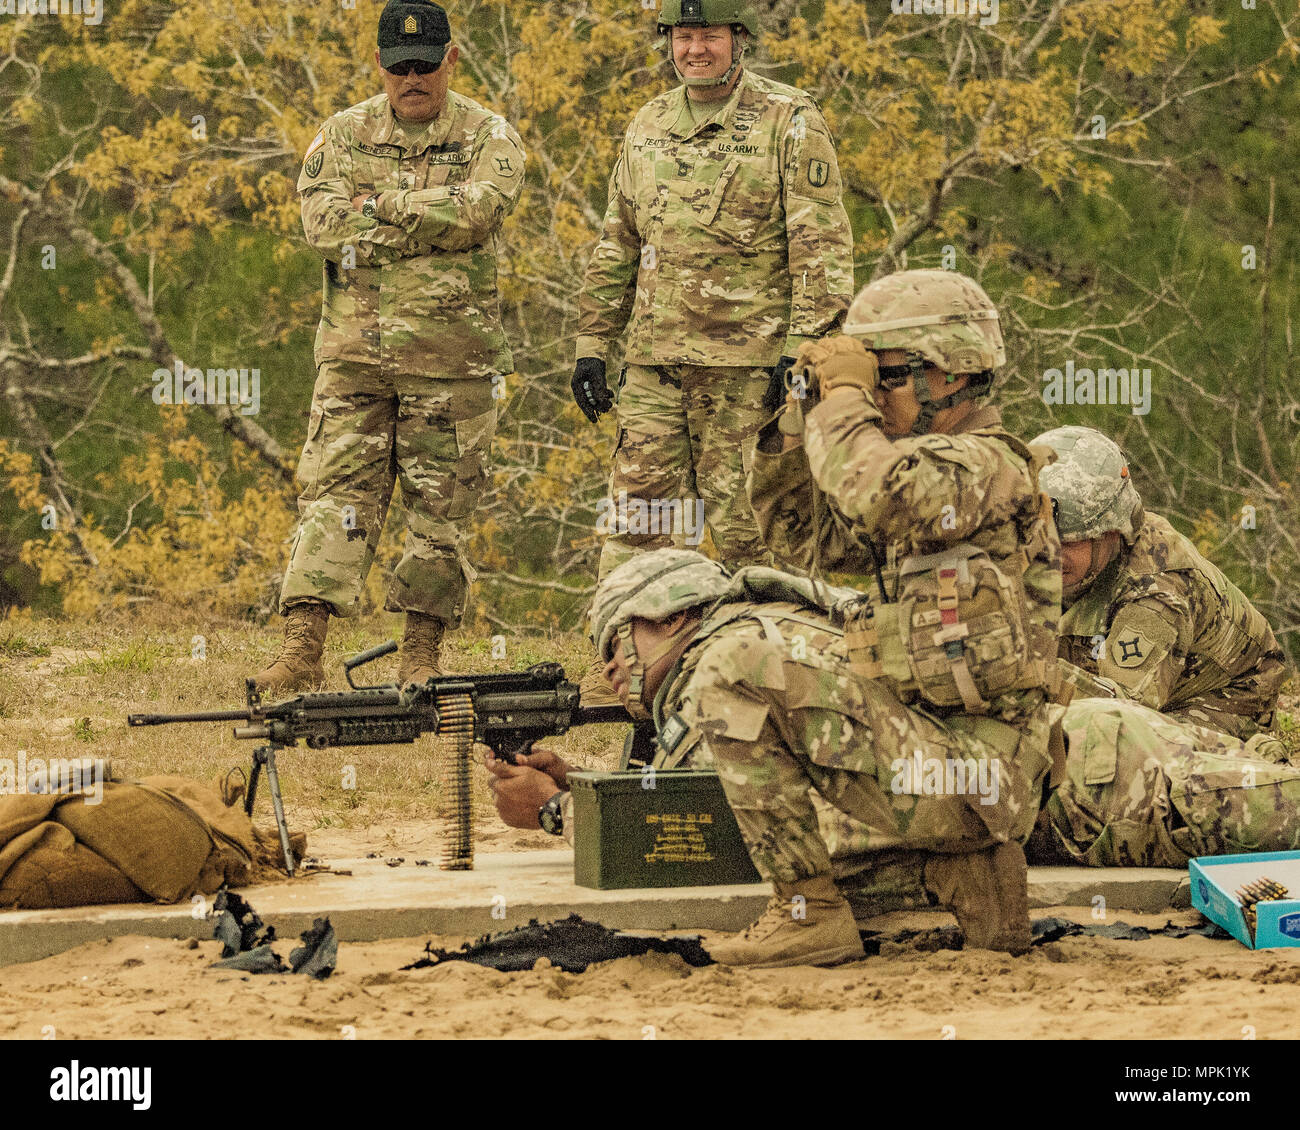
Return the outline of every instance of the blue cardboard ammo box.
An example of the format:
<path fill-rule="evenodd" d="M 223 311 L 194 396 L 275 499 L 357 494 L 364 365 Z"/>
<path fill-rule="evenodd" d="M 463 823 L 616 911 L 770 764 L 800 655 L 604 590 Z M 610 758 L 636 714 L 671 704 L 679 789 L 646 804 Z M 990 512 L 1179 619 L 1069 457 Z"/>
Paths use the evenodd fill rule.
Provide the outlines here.
<path fill-rule="evenodd" d="M 1192 905 L 1248 947 L 1254 949 L 1300 946 L 1300 851 L 1286 851 L 1201 857 L 1192 860 L 1189 865 Z M 1255 903 L 1257 923 L 1256 934 L 1252 940 L 1241 903 L 1234 893 L 1245 884 L 1262 877 L 1278 881 L 1297 897 Z"/>
<path fill-rule="evenodd" d="M 570 772 L 567 778 L 573 795 L 574 843 L 574 883 L 580 886 L 598 889 L 673 887 L 760 883 L 716 772 L 693 769 L 663 769 L 654 771 Z"/>

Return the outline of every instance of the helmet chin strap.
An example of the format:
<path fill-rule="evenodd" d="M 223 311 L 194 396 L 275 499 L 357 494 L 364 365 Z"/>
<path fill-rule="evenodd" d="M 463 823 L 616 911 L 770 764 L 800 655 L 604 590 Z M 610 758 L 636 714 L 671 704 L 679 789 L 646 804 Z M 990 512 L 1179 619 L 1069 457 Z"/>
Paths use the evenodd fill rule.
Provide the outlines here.
<path fill-rule="evenodd" d="M 725 86 L 731 82 L 741 66 L 746 49 L 745 38 L 735 32 L 733 27 L 732 63 L 729 69 L 720 77 L 711 79 L 687 76 L 677 64 L 675 57 L 673 57 L 673 66 L 679 78 L 687 87 L 700 89 L 715 88 Z"/>
<path fill-rule="evenodd" d="M 681 637 L 687 633 L 694 635 L 699 627 L 699 620 L 689 620 L 684 621 L 647 656 L 643 657 L 639 654 L 633 639 L 631 620 L 619 626 L 617 634 L 622 644 L 622 656 L 629 675 L 629 701 L 626 708 L 634 721 L 643 722 L 652 720 L 650 705 L 645 702 L 644 697 L 646 672 L 673 650 L 677 645 Z"/>

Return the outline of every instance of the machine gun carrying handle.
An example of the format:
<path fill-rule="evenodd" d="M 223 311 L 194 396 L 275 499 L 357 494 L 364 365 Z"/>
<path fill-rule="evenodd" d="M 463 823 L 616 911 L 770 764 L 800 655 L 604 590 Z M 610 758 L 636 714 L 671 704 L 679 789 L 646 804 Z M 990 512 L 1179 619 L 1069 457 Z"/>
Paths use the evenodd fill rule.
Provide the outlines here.
<path fill-rule="evenodd" d="M 392 653 L 398 649 L 397 641 L 389 640 L 368 650 L 353 656 L 344 661 L 343 666 L 348 683 L 354 690 L 373 689 L 366 687 L 360 687 L 352 680 L 352 672 L 356 669 L 369 663 Z"/>

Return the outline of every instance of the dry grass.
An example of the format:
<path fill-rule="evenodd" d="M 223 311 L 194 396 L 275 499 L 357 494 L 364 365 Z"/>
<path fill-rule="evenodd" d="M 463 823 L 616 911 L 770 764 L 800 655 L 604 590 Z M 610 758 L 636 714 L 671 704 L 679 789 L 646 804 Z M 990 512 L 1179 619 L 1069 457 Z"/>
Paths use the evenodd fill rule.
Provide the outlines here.
<path fill-rule="evenodd" d="M 243 679 L 263 666 L 279 647 L 280 622 L 261 628 L 235 623 L 226 625 L 74 624 L 56 619 L 0 624 L 0 756 L 11 757 L 23 749 L 29 757 L 100 757 L 111 759 L 115 774 L 131 777 L 168 773 L 209 780 L 236 766 L 247 767 L 255 743 L 235 740 L 230 724 L 198 724 L 129 729 L 127 713 L 169 713 L 238 708 L 244 702 Z M 427 737 L 414 744 L 325 750 L 293 749 L 278 755 L 283 790 L 295 829 L 368 829 L 376 825 L 438 818 L 440 811 L 442 761 L 438 739 Z M 506 658 L 493 660 L 490 636 L 465 630 L 449 637 L 444 653 L 446 670 L 468 673 L 520 670 L 540 661 L 559 661 L 577 682 L 593 659 L 589 643 L 578 634 L 505 637 Z M 347 690 L 341 660 L 400 633 L 401 617 L 379 612 L 365 619 L 332 622 L 325 660 L 330 689 Z M 589 767 L 616 768 L 625 726 L 583 728 L 547 743 L 571 761 Z M 396 678 L 395 655 L 364 669 L 370 683 Z M 475 771 L 476 796 L 482 813 L 491 810 L 485 769 Z M 344 771 L 354 766 L 356 788 L 344 789 Z M 259 808 L 269 814 L 269 802 L 259 798 Z"/>

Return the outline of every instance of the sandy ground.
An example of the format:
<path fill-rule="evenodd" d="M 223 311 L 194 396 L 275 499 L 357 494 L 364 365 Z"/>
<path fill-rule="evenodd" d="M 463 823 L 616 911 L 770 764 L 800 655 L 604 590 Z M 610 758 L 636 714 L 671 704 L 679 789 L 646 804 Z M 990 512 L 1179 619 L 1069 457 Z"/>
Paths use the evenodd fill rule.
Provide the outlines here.
<path fill-rule="evenodd" d="M 651 955 L 603 963 L 577 975 L 550 968 L 508 974 L 462 962 L 406 972 L 400 968 L 421 958 L 428 937 L 340 945 L 338 970 L 323 983 L 285 975 L 246 975 L 208 968 L 219 956 L 219 943 L 125 937 L 88 944 L 38 962 L 0 968 L 0 1038 L 127 1039 L 285 1038 L 292 1039 L 520 1038 L 693 1039 L 744 1038 L 891 1039 L 1241 1039 L 1300 1038 L 1300 948 L 1251 953 L 1234 940 L 1157 937 L 1138 942 L 1079 936 L 1039 946 L 1025 958 L 937 949 L 935 929 L 953 922 L 946 914 L 885 915 L 869 925 L 886 936 L 908 928 L 932 932 L 902 944 L 886 942 L 877 956 L 837 968 L 752 971 L 690 967 L 677 956 Z M 429 822 L 413 820 L 362 830 L 319 829 L 309 835 L 310 853 L 328 860 L 367 854 L 437 857 Z M 487 816 L 479 825 L 476 850 L 502 852 L 554 848 L 554 841 L 542 834 L 514 830 Z M 1199 913 L 1189 911 L 1152 915 L 1118 912 L 1111 919 L 1150 927 L 1201 922 Z M 1033 918 L 1056 915 L 1089 924 L 1089 909 L 1057 908 L 1032 910 Z M 434 945 L 453 949 L 468 938 L 439 937 Z M 275 947 L 285 959 L 296 938 Z"/>
<path fill-rule="evenodd" d="M 925 942 L 885 943 L 880 955 L 833 969 L 730 971 L 716 966 L 693 970 L 676 956 L 651 955 L 599 964 L 578 975 L 550 968 L 507 974 L 461 962 L 404 973 L 400 968 L 421 956 L 425 937 L 341 946 L 336 974 L 324 982 L 274 975 L 250 976 L 207 968 L 218 957 L 219 943 L 125 937 L 86 945 L 38 962 L 0 969 L 0 1036 L 19 1039 L 262 1038 L 317 1039 L 466 1038 L 888 1038 L 892 1039 L 993 1038 L 1277 1039 L 1300 1036 L 1300 949 L 1251 953 L 1234 941 L 1158 938 L 1137 942 L 1077 937 L 1043 945 L 1021 959 L 981 952 L 925 951 Z M 944 924 L 944 915 L 899 914 L 872 923 L 884 932 Z M 1122 921 L 1159 928 L 1169 916 L 1122 915 Z M 1087 922 L 1087 910 L 1035 910 Z M 1171 915 L 1176 922 L 1197 922 L 1194 911 Z"/>

